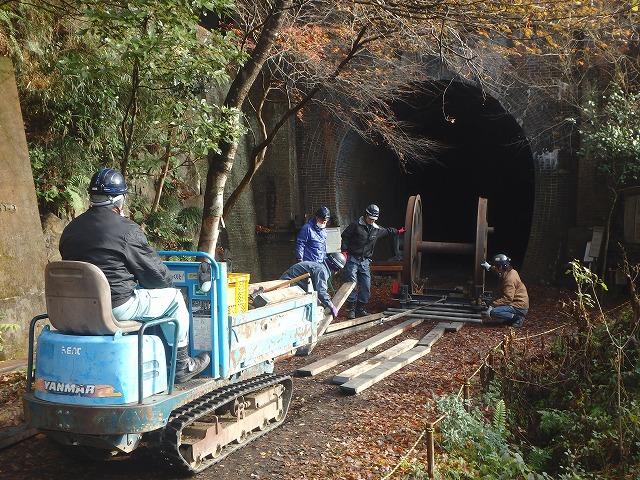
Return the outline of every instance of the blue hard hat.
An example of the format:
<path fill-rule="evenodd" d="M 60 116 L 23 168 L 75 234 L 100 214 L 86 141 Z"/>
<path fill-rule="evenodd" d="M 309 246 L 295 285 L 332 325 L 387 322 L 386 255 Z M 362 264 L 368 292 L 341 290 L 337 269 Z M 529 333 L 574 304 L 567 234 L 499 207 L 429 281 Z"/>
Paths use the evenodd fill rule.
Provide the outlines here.
<path fill-rule="evenodd" d="M 117 170 L 110 168 L 103 168 L 96 172 L 91 179 L 88 190 L 89 194 L 94 195 L 99 195 L 116 196 L 128 193 L 127 186 L 123 175 Z"/>
<path fill-rule="evenodd" d="M 329 208 L 325 206 L 320 206 L 315 213 L 316 217 L 324 219 L 328 219 L 330 216 L 330 212 Z"/>
<path fill-rule="evenodd" d="M 374 204 L 370 204 L 366 209 L 365 211 L 366 215 L 373 219 L 377 219 L 379 216 L 379 208 L 378 206 Z"/>

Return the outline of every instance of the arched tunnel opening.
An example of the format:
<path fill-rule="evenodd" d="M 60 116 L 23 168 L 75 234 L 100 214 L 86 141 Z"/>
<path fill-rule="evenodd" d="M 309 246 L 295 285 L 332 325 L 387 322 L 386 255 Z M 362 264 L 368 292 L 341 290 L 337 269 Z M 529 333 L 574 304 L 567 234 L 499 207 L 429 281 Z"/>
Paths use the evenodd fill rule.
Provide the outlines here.
<path fill-rule="evenodd" d="M 358 218 L 368 203 L 377 203 L 381 209 L 380 225 L 398 227 L 404 224 L 408 196 L 420 194 L 423 207 L 423 241 L 475 243 L 478 197 L 488 198 L 488 223 L 496 229 L 488 241 L 488 256 L 503 252 L 508 254 L 517 268 L 521 265 L 525 255 L 530 232 L 534 200 L 534 180 L 533 159 L 529 143 L 521 127 L 496 99 L 485 95 L 480 89 L 457 82 L 433 82 L 410 98 L 393 106 L 399 120 L 409 125 L 415 135 L 429 139 L 440 147 L 402 168 L 396 155 L 384 145 L 374 145 L 353 132 L 347 133 L 341 144 L 337 160 L 337 203 L 340 223 L 345 225 Z M 474 257 L 466 255 L 422 254 L 422 276 L 429 279 L 429 284 L 461 284 L 470 278 Z M 375 260 L 387 260 L 393 256 L 392 242 L 382 240 L 376 247 Z"/>

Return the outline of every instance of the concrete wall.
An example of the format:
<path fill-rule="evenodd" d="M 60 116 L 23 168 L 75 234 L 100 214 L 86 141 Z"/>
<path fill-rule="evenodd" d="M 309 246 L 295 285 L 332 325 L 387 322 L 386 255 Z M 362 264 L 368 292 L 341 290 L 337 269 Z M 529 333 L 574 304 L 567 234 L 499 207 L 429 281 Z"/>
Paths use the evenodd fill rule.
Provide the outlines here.
<path fill-rule="evenodd" d="M 46 263 L 45 242 L 38 213 L 35 190 L 27 148 L 22 117 L 12 63 L 6 58 L 0 58 L 0 142 L 0 323 L 13 323 L 20 326 L 20 330 L 15 334 L 5 335 L 4 346 L 6 357 L 24 356 L 29 321 L 32 317 L 45 311 L 43 294 L 44 290 L 44 278 L 43 271 Z"/>

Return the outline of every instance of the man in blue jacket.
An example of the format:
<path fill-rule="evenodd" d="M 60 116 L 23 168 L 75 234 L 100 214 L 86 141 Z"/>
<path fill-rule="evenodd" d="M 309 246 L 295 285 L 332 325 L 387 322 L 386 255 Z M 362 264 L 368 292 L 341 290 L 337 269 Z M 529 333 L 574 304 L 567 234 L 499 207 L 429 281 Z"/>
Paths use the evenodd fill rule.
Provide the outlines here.
<path fill-rule="evenodd" d="M 326 239 L 327 237 L 326 228 L 330 215 L 329 209 L 325 206 L 321 206 L 315 213 L 315 216 L 308 221 L 300 230 L 297 237 L 295 249 L 295 257 L 298 262 L 305 261 L 309 261 L 323 263 L 326 257 Z"/>
<path fill-rule="evenodd" d="M 376 222 L 379 215 L 379 206 L 372 204 L 366 208 L 364 215 L 360 217 L 358 221 L 352 223 L 342 232 L 342 245 L 341 250 L 348 255 L 347 263 L 343 277 L 346 282 L 357 282 L 357 288 L 352 291 L 347 300 L 346 307 L 348 319 L 369 315 L 365 309 L 370 297 L 371 278 L 370 271 L 370 263 L 377 240 L 390 235 L 404 234 L 405 228 L 380 227 Z"/>
<path fill-rule="evenodd" d="M 339 252 L 328 254 L 325 262 L 320 263 L 311 261 L 303 261 L 295 264 L 282 274 L 281 279 L 291 279 L 306 273 L 309 273 L 312 286 L 317 293 L 319 302 L 330 311 L 333 317 L 336 318 L 338 314 L 338 310 L 332 302 L 331 297 L 328 292 L 328 280 L 332 273 L 334 273 L 344 268 L 346 261 L 345 256 Z M 308 292 L 308 281 L 304 280 L 296 284 L 304 290 Z"/>

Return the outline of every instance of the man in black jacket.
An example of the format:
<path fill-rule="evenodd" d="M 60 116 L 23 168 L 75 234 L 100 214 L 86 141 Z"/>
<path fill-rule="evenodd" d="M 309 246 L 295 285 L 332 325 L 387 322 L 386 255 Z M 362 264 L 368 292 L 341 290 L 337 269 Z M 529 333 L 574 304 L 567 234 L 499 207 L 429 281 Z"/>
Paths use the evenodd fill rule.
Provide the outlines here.
<path fill-rule="evenodd" d="M 110 285 L 113 313 L 117 320 L 137 320 L 143 322 L 166 316 L 176 319 L 178 323 L 176 382 L 183 383 L 204 370 L 210 361 L 209 354 L 203 353 L 194 358 L 188 356 L 189 313 L 180 290 L 174 288 L 170 273 L 157 254 L 149 245 L 146 236 L 138 225 L 124 216 L 124 205 L 127 188 L 124 178 L 118 171 L 104 167 L 92 177 L 89 188 L 90 208 L 71 222 L 64 230 L 60 239 L 59 248 L 63 260 L 83 261 L 96 265 L 103 271 Z M 166 329 L 168 339 L 173 337 L 170 327 Z M 135 288 L 139 285 L 144 288 Z"/>
<path fill-rule="evenodd" d="M 404 226 L 399 229 L 388 227 L 381 227 L 375 223 L 379 215 L 379 207 L 373 203 L 366 208 L 365 213 L 358 221 L 350 224 L 342 234 L 342 245 L 341 250 L 348 255 L 347 263 L 344 270 L 344 278 L 346 282 L 357 282 L 357 286 L 348 297 L 346 305 L 349 319 L 353 318 L 368 315 L 365 307 L 369 300 L 370 296 L 371 277 L 370 272 L 370 263 L 375 247 L 376 241 L 389 235 L 397 235 L 405 232 Z"/>

